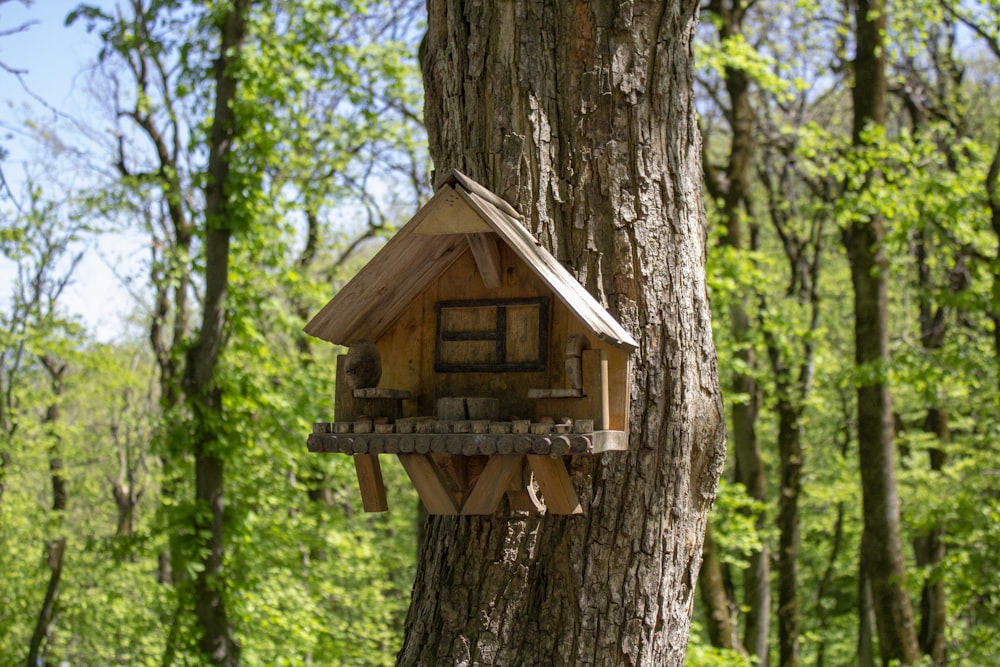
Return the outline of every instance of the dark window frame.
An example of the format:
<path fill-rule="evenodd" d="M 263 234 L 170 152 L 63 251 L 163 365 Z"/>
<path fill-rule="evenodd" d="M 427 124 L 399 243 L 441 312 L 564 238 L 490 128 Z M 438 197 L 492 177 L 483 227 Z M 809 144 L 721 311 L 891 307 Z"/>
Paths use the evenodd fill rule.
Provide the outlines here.
<path fill-rule="evenodd" d="M 549 297 L 541 296 L 526 298 L 438 301 L 435 305 L 436 329 L 434 367 L 435 372 L 537 372 L 546 370 L 548 361 L 549 317 Z M 538 305 L 538 359 L 526 362 L 508 362 L 506 345 L 507 331 L 507 307 Z M 496 324 L 493 330 L 479 331 L 442 331 L 442 312 L 447 309 L 470 308 L 490 308 L 496 308 Z M 441 342 L 484 341 L 494 340 L 496 344 L 495 354 L 497 361 L 493 363 L 449 363 L 441 360 Z"/>

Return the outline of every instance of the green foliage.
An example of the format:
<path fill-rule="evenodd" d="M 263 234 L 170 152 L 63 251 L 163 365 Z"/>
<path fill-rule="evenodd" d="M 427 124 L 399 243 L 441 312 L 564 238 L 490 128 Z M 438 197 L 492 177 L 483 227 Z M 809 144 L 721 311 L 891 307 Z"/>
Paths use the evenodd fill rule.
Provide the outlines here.
<path fill-rule="evenodd" d="M 943 581 L 947 594 L 949 659 L 956 664 L 990 664 L 1000 648 L 1000 590 L 995 573 L 1000 507 L 1000 375 L 991 314 L 1000 266 L 986 180 L 996 147 L 998 5 L 994 2 L 898 2 L 889 8 L 890 118 L 855 147 L 850 139 L 851 25 L 839 4 L 752 2 L 737 33 L 721 39 L 722 22 L 707 12 L 696 51 L 706 163 L 715 167 L 726 159 L 729 137 L 723 79 L 737 72 L 751 81 L 754 153 L 750 190 L 739 214 L 748 239 L 743 250 L 729 247 L 718 201 L 707 201 L 709 279 L 721 373 L 751 376 L 757 393 L 727 393 L 726 406 L 759 404 L 756 434 L 768 472 L 767 502 L 753 501 L 739 484 L 724 480 L 711 518 L 738 625 L 748 600 L 738 584 L 749 555 L 765 545 L 777 555 L 779 498 L 778 409 L 792 407 L 801 428 L 799 604 L 803 664 L 854 665 L 856 657 L 858 556 L 863 519 L 857 470 L 854 389 L 859 382 L 889 381 L 896 415 L 899 487 L 906 543 L 944 526 L 945 560 L 922 568 L 908 552 L 908 584 L 916 602 L 924 582 Z M 184 404 L 169 397 L 193 340 L 203 286 L 207 146 L 214 95 L 210 80 L 223 1 L 144 0 L 144 19 L 84 4 L 69 15 L 102 37 L 95 80 L 115 83 L 106 97 L 114 117 L 92 135 L 113 138 L 112 145 L 80 145 L 33 121 L 40 135 L 119 171 L 67 201 L 52 201 L 48 183 L 29 185 L 21 212 L 5 204 L 0 218 L 0 248 L 16 279 L 0 313 L 3 439 L 0 445 L 0 665 L 22 664 L 49 576 L 44 544 L 63 532 L 70 537 L 58 608 L 44 652 L 50 664 L 198 665 L 190 585 L 203 563 L 204 537 L 195 529 L 206 510 L 192 500 L 194 422 Z M 222 416 L 203 423 L 226 466 L 225 588 L 228 608 L 247 665 L 391 665 L 399 644 L 415 557 L 417 499 L 398 465 L 384 467 L 392 512 L 375 516 L 362 513 L 350 459 L 307 454 L 303 440 L 312 423 L 332 414 L 334 348 L 314 346 L 301 331 L 303 324 L 425 194 L 412 183 L 426 181 L 416 57 L 420 20 L 395 3 L 349 0 L 253 3 L 246 48 L 231 68 L 239 83 L 230 182 L 232 244 L 223 353 L 216 384 L 223 397 Z M 77 256 L 99 227 L 125 231 L 147 239 L 149 291 L 136 303 L 144 333 L 100 345 L 70 316 L 59 298 Z M 841 233 L 878 216 L 885 221 L 885 269 L 890 280 L 891 363 L 857 369 L 853 365 L 853 301 Z M 696 618 L 687 660 L 690 665 L 750 665 L 747 656 L 713 648 Z M 42 422 L 56 398 L 38 358 L 47 353 L 69 361 L 57 433 Z M 58 435 L 71 497 L 64 517 L 52 515 L 49 453 Z M 944 439 L 924 428 L 932 407 L 949 415 Z M 921 316 L 945 328 L 940 344 L 924 340 Z M 727 324 L 736 309 L 746 316 L 750 329 L 735 337 Z M 122 520 L 116 493 L 136 491 L 131 515 Z M 162 349 L 149 349 L 154 324 L 160 327 Z"/>

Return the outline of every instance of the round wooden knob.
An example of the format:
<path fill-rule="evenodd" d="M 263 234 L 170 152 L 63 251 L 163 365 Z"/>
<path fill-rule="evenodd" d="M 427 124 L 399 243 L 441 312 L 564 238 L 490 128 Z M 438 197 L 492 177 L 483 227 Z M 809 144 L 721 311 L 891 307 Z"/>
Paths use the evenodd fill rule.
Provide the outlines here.
<path fill-rule="evenodd" d="M 344 371 L 348 383 L 352 389 L 373 388 L 377 386 L 381 378 L 382 369 L 380 355 L 375 343 L 371 341 L 362 341 L 350 345 L 349 349 L 344 362 Z"/>

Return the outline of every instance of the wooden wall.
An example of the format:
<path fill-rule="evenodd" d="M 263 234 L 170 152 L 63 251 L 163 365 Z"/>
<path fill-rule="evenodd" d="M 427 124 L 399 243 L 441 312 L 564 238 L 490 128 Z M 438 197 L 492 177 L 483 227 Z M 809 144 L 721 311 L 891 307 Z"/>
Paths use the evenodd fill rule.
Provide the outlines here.
<path fill-rule="evenodd" d="M 437 397 L 486 396 L 500 398 L 500 418 L 515 416 L 524 419 L 534 419 L 542 415 L 536 414 L 536 401 L 527 397 L 528 389 L 569 387 L 565 372 L 566 341 L 569 335 L 576 333 L 587 335 L 592 347 L 607 350 L 611 396 L 611 429 L 627 430 L 628 356 L 626 352 L 598 341 L 586 329 L 579 320 L 513 251 L 501 244 L 499 251 L 501 267 L 501 284 L 492 290 L 485 287 L 471 251 L 465 252 L 403 312 L 391 328 L 377 343 L 382 359 L 383 372 L 380 387 L 412 391 L 418 399 L 404 402 L 405 416 L 432 416 Z M 436 373 L 434 369 L 434 351 L 436 331 L 435 304 L 441 301 L 526 298 L 540 296 L 549 297 L 549 348 L 546 370 L 535 372 L 456 372 Z"/>

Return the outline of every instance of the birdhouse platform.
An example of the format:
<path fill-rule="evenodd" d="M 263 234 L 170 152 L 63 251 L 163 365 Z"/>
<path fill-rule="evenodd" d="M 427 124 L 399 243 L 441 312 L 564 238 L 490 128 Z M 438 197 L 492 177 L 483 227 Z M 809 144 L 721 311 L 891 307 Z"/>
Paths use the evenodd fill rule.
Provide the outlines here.
<path fill-rule="evenodd" d="M 565 514 L 582 511 L 566 463 L 567 458 L 628 449 L 629 357 L 637 345 L 631 336 L 520 223 L 518 214 L 506 202 L 459 172 L 449 172 L 434 196 L 308 324 L 305 332 L 349 349 L 338 358 L 333 419 L 316 422 L 306 444 L 311 452 L 353 455 L 365 511 L 384 511 L 388 507 L 379 461 L 381 454 L 398 457 L 428 511 L 435 514 L 493 514 L 505 501 L 509 509 Z"/>

